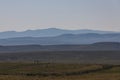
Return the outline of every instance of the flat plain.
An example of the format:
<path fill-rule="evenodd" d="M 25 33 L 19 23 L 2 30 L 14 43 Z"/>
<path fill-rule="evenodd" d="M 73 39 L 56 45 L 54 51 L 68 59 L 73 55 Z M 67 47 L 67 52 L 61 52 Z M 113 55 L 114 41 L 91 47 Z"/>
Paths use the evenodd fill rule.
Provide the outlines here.
<path fill-rule="evenodd" d="M 20 52 L 0 53 L 0 80 L 120 80 L 120 51 L 38 51 L 34 52 Z"/>
<path fill-rule="evenodd" d="M 72 64 L 56 63 L 37 63 L 39 62 L 35 63 L 36 62 L 31 63 L 15 62 L 1 62 L 0 65 L 0 80 L 120 80 L 120 65 L 116 65 L 100 64 Z"/>

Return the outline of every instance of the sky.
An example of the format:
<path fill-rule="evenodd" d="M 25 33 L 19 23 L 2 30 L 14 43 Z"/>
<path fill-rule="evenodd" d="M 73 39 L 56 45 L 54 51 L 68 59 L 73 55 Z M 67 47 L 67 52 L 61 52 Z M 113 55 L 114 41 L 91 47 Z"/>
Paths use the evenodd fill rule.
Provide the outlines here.
<path fill-rule="evenodd" d="M 22 31 L 30 29 L 32 30 L 37 29 L 53 28 L 70 29 L 88 29 L 99 30 L 116 31 L 120 31 L 120 0 L 0 0 L 0 31 Z"/>

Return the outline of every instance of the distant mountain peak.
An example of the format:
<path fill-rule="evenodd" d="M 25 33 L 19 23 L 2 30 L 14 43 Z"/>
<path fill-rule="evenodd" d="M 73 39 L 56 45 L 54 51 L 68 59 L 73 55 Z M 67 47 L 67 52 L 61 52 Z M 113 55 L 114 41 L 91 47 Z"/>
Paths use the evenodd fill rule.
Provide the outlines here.
<path fill-rule="evenodd" d="M 48 29 L 43 29 L 31 30 L 21 31 L 23 32 L 10 31 L 0 32 L 0 39 L 10 38 L 19 37 L 29 37 L 27 36 L 32 37 L 53 37 L 62 35 L 67 34 L 85 34 L 89 33 L 102 34 L 113 33 L 115 32 L 106 31 L 92 30 L 87 29 L 75 30 L 60 29 L 58 28 L 46 28 Z"/>
<path fill-rule="evenodd" d="M 55 30 L 61 30 L 58 28 L 48 28 L 48 30 L 52 30 L 50 29 Z"/>

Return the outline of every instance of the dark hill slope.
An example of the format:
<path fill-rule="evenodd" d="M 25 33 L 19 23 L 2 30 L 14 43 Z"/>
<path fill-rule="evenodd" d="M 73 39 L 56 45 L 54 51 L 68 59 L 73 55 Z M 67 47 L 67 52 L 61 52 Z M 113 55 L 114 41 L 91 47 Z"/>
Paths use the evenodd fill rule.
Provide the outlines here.
<path fill-rule="evenodd" d="M 102 43 L 97 43 L 85 45 L 43 45 L 45 46 L 41 45 L 25 45 L 11 46 L 0 46 L 0 53 L 5 52 L 9 52 L 7 53 L 14 52 L 32 52 L 36 51 L 34 52 L 41 51 L 119 51 L 120 49 L 120 43 L 114 42 L 100 42 Z"/>

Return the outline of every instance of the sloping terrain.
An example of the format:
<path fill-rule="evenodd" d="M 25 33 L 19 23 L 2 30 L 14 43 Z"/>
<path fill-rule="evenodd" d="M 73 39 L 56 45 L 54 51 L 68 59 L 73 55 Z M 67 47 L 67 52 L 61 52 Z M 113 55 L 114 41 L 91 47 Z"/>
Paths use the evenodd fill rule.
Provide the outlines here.
<path fill-rule="evenodd" d="M 14 46 L 16 45 L 12 46 L 0 46 L 0 53 L 10 53 L 15 52 L 13 53 L 18 52 L 32 52 L 47 51 L 120 51 L 120 43 L 116 42 L 101 42 L 92 44 L 80 45 L 18 45 Z"/>
<path fill-rule="evenodd" d="M 114 34 L 116 33 L 110 34 L 99 34 L 93 33 L 90 33 L 86 34 L 66 34 L 54 37 L 19 37 L 4 39 L 0 39 L 0 45 L 35 45 L 33 44 L 38 45 L 73 45 L 88 44 L 92 44 L 98 42 L 120 42 L 120 34 L 118 33 Z"/>
<path fill-rule="evenodd" d="M 53 28 L 49 28 L 47 29 L 43 29 L 33 30 L 21 31 L 23 32 L 10 31 L 0 32 L 0 39 L 6 38 L 21 37 L 29 37 L 27 36 L 32 37 L 49 37 L 58 36 L 64 34 L 83 34 L 86 33 L 84 34 L 89 33 L 96 33 L 101 34 L 112 33 L 116 33 L 111 31 L 106 31 L 92 30 L 82 29 L 84 30 L 69 30 L 61 29 Z"/>

